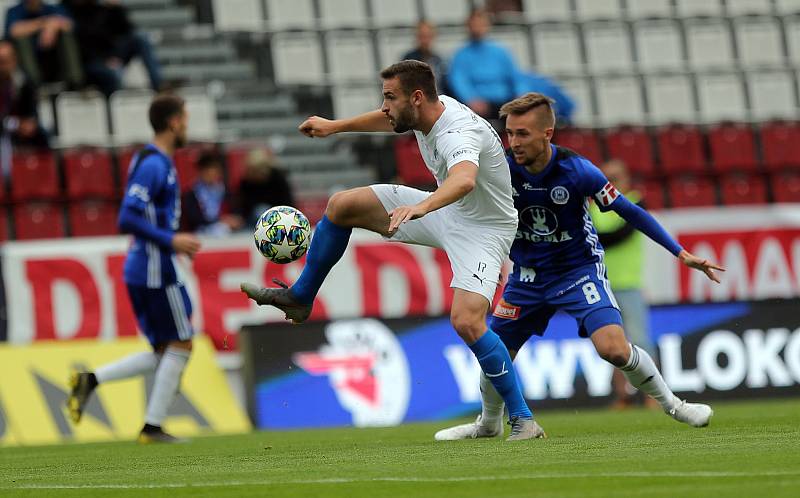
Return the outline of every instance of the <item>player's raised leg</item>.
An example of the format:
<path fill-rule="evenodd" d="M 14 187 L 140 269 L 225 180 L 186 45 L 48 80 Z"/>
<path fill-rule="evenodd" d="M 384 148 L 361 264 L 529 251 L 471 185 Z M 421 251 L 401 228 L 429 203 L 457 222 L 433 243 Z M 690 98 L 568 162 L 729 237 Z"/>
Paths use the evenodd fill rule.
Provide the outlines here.
<path fill-rule="evenodd" d="M 592 333 L 591 338 L 594 345 L 600 356 L 622 371 L 630 383 L 635 387 L 651 396 L 660 404 L 664 411 L 676 420 L 686 423 L 694 427 L 705 427 L 714 413 L 710 406 L 698 403 L 689 403 L 680 399 L 670 390 L 649 354 L 643 349 L 628 342 L 621 325 L 611 324 L 599 328 Z"/>
<path fill-rule="evenodd" d="M 316 227 L 308 253 L 305 266 L 299 278 L 291 288 L 280 282 L 276 282 L 283 288 L 263 288 L 254 284 L 245 283 L 241 284 L 241 290 L 260 305 L 272 305 L 284 311 L 286 318 L 296 323 L 304 322 L 311 313 L 313 302 L 322 284 L 332 268 L 341 258 L 345 251 L 353 228 L 364 228 L 387 236 L 390 219 L 386 211 L 371 187 L 361 187 L 334 194 L 329 201 L 325 215 Z"/>

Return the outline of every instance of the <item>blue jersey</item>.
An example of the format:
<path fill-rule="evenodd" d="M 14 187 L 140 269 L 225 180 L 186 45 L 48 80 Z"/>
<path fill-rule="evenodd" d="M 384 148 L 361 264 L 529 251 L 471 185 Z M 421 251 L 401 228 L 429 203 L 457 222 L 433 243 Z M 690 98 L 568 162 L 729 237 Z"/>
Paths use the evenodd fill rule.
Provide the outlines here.
<path fill-rule="evenodd" d="M 146 237 L 136 231 L 125 262 L 124 271 L 124 280 L 128 285 L 143 286 L 153 289 L 176 283 L 178 279 L 174 262 L 174 251 L 171 246 L 171 235 L 179 228 L 180 210 L 180 189 L 177 178 L 177 172 L 171 159 L 152 144 L 148 145 L 133 157 L 129 170 L 125 194 L 122 202 L 120 217 L 131 214 L 153 226 L 162 237 Z M 139 156 L 144 153 L 148 154 L 139 162 Z"/>
<path fill-rule="evenodd" d="M 512 183 L 514 204 L 519 214 L 519 223 L 516 237 L 509 255 L 514 264 L 514 276 L 522 282 L 539 282 L 555 280 L 578 267 L 602 263 L 603 252 L 589 214 L 588 198 L 593 197 L 602 211 L 606 211 L 619 195 L 600 170 L 587 159 L 568 149 L 551 145 L 552 157 L 545 169 L 535 175 L 514 161 L 513 156 L 508 157 Z"/>

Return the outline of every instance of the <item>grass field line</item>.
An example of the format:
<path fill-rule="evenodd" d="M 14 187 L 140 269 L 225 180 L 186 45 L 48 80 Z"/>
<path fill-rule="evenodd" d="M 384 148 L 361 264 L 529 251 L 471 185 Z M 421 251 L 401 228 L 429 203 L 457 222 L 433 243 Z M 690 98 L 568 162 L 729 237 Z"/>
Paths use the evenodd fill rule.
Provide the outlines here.
<path fill-rule="evenodd" d="M 237 480 L 184 483 L 130 484 L 34 484 L 6 485 L 0 486 L 1 490 L 26 489 L 154 489 L 242 486 L 262 486 L 295 484 L 299 485 L 310 484 L 339 484 L 381 482 L 403 482 L 436 483 L 483 481 L 535 480 L 550 479 L 623 478 L 712 478 L 800 476 L 800 471 L 790 471 L 739 472 L 719 471 L 675 472 L 671 471 L 657 472 L 617 472 L 585 473 L 547 473 L 489 476 L 431 477 L 386 477 L 340 478 L 241 481 Z"/>

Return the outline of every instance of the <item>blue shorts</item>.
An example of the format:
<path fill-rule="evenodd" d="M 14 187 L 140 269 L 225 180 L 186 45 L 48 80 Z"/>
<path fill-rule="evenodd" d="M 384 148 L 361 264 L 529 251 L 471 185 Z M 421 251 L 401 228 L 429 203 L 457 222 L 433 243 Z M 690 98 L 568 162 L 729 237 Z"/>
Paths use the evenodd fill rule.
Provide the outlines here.
<path fill-rule="evenodd" d="M 165 287 L 152 289 L 144 286 L 127 285 L 130 300 L 140 328 L 153 347 L 173 341 L 182 341 L 192 339 L 194 332 L 190 320 L 192 312 L 192 305 L 185 287 L 179 284 L 170 284 Z"/>
<path fill-rule="evenodd" d="M 537 277 L 529 277 L 533 272 L 518 268 L 510 275 L 501 300 L 497 304 L 489 324 L 492 330 L 499 335 L 509 350 L 518 351 L 532 335 L 543 335 L 552 316 L 559 310 L 566 312 L 577 321 L 580 337 L 588 337 L 595 331 L 604 326 L 612 324 L 622 325 L 620 311 L 605 273 L 605 267 L 601 265 L 590 265 L 580 267 L 557 279 L 537 283 Z M 520 280 L 520 272 L 524 276 L 524 280 Z"/>

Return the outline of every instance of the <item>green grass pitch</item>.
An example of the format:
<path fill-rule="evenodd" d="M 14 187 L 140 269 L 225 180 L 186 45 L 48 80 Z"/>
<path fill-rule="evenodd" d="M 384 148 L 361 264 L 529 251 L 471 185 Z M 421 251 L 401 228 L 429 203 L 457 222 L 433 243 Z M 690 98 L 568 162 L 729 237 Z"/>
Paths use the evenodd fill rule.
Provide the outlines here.
<path fill-rule="evenodd" d="M 640 409 L 619 413 L 597 410 L 570 412 L 541 411 L 536 417 L 551 436 L 547 439 L 505 444 L 501 439 L 437 442 L 431 438 L 435 430 L 450 423 L 413 424 L 395 428 L 318 430 L 287 432 L 258 432 L 241 436 L 200 438 L 180 446 L 139 446 L 130 442 L 0 449 L 0 497 L 188 496 L 202 497 L 416 497 L 597 497 L 601 496 L 692 497 L 738 496 L 763 498 L 800 496 L 800 399 L 782 400 L 715 403 L 715 416 L 710 427 L 696 430 L 675 422 L 660 413 Z"/>

